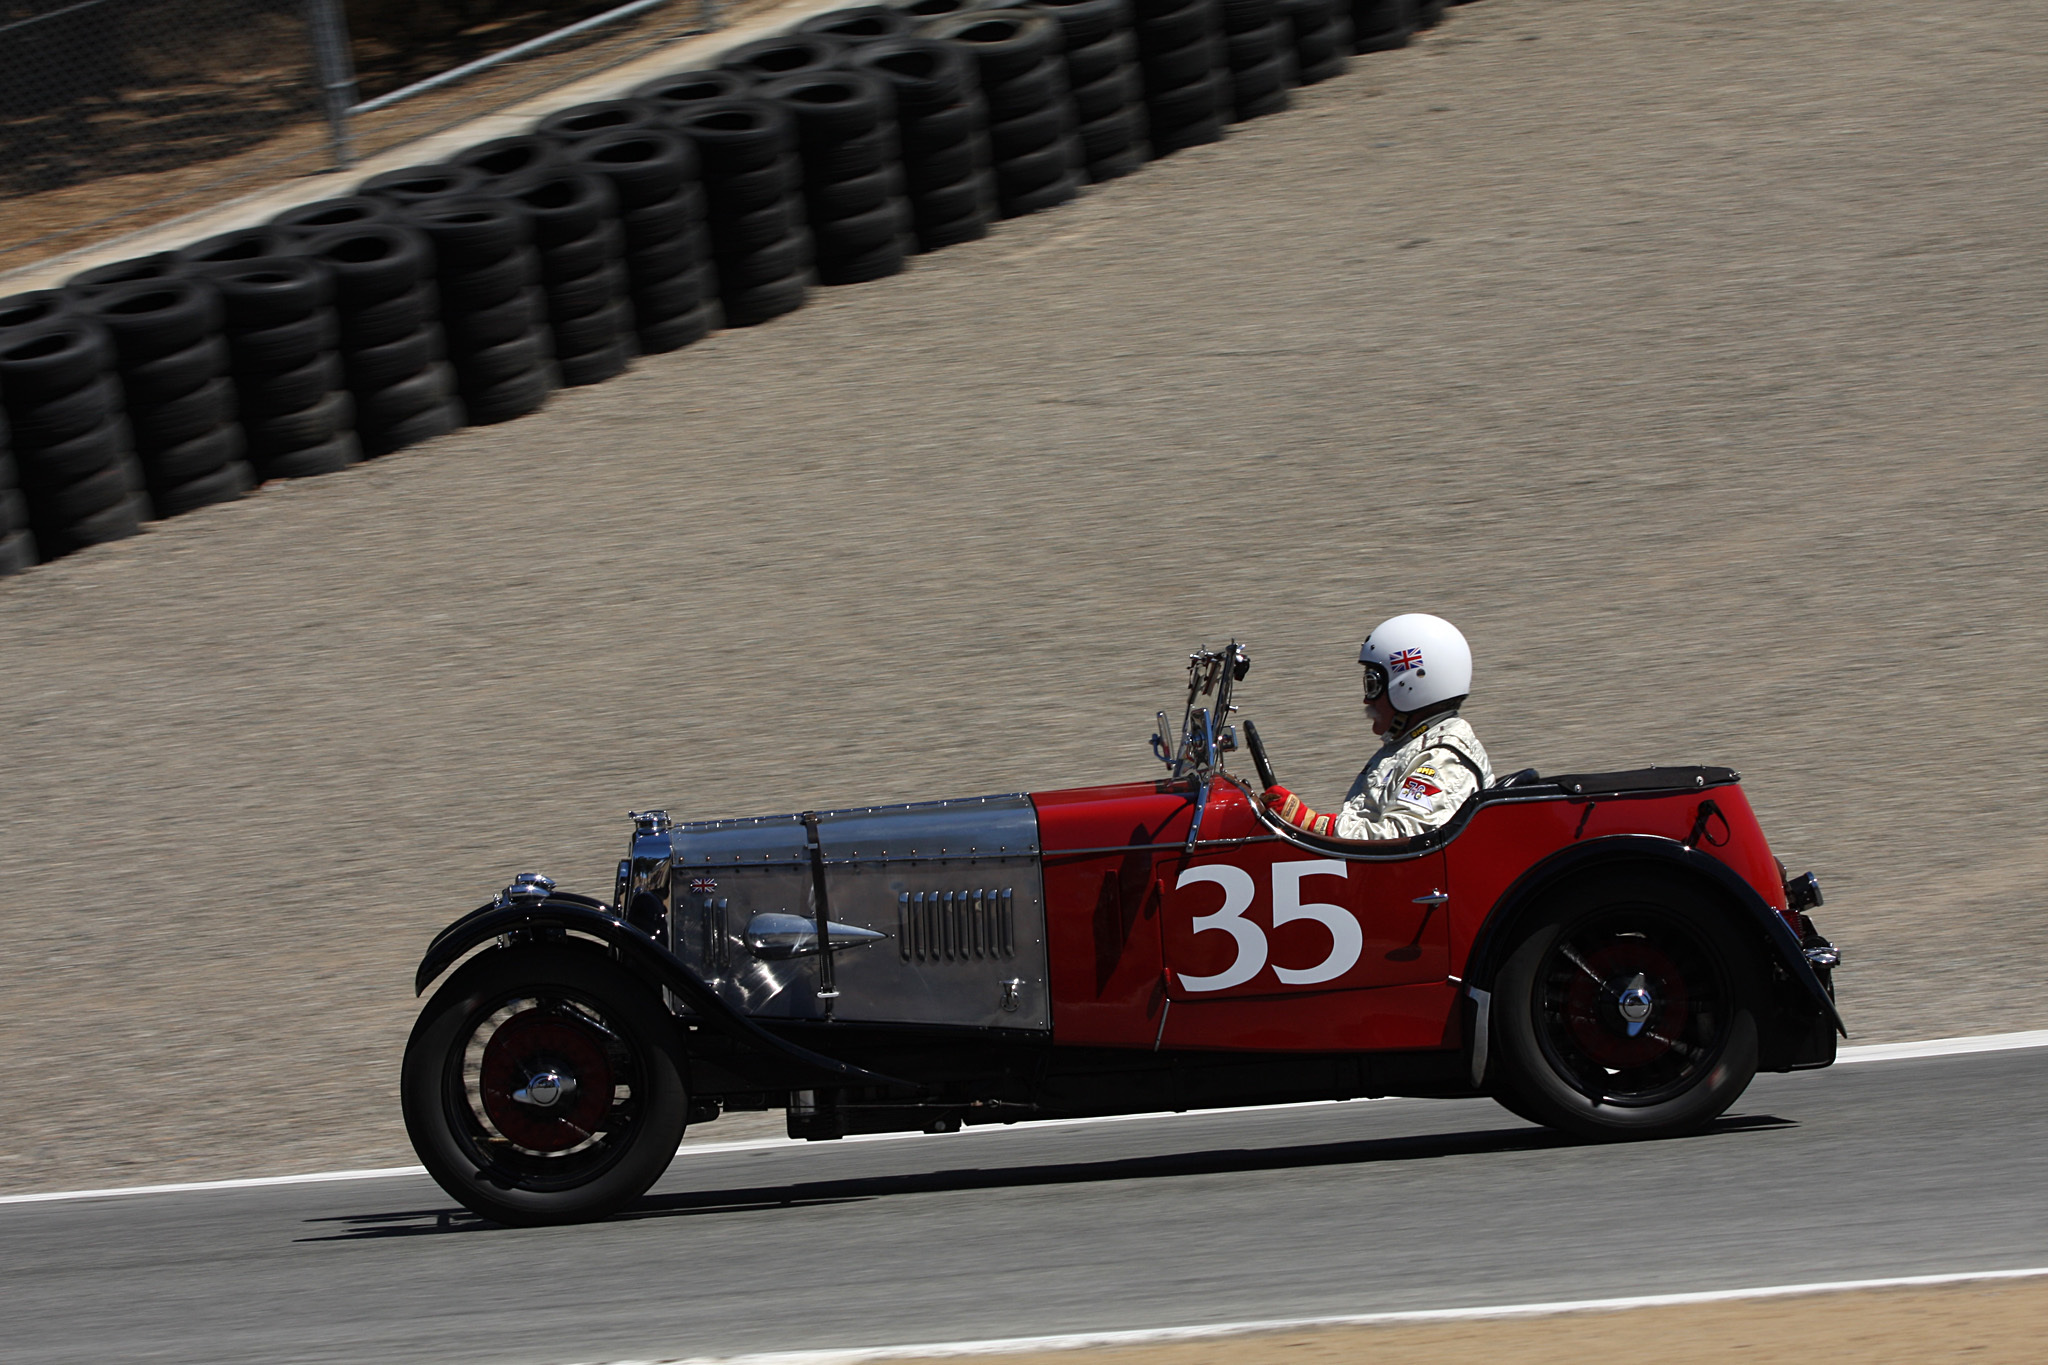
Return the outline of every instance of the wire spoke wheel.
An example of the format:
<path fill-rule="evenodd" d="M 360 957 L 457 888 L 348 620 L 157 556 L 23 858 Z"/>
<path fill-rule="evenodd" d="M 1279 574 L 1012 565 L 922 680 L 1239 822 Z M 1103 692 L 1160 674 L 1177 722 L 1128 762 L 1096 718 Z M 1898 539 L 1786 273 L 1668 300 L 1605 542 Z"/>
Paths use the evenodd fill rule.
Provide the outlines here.
<path fill-rule="evenodd" d="M 604 1216 L 642 1193 L 665 1169 L 682 1134 L 686 1108 L 675 1047 L 675 1023 L 652 990 L 597 952 L 552 943 L 485 952 L 458 970 L 428 1004 L 407 1051 L 403 1090 L 408 1131 L 425 1164 L 441 1185 L 473 1211 L 500 1222 L 526 1224 L 576 1221 Z"/>
<path fill-rule="evenodd" d="M 1555 892 L 1543 911 L 1525 926 L 1494 981 L 1492 1026 L 1499 1054 L 1491 1084 L 1504 1105 L 1524 1117 L 1582 1135 L 1605 1138 L 1670 1136 L 1700 1130 L 1728 1108 L 1752 1080 L 1759 1060 L 1755 1004 L 1760 988 L 1755 954 L 1738 934 L 1732 909 L 1688 881 L 1617 868 Z"/>
<path fill-rule="evenodd" d="M 597 1004 L 560 994 L 516 996 L 475 1022 L 464 1038 L 459 1097 L 452 1094 L 466 1146 L 480 1167 L 498 1168 L 536 1188 L 581 1183 L 616 1159 L 630 1144 L 644 1082 L 642 1061 Z M 448 1080 L 453 1087 L 458 1075 L 451 1067 Z"/>
<path fill-rule="evenodd" d="M 1678 920 L 1647 907 L 1635 912 L 1609 913 L 1570 928 L 1553 942 L 1538 971 L 1539 1040 L 1554 1068 L 1588 1096 L 1608 1104 L 1644 1106 L 1670 1097 L 1695 1084 L 1724 1049 L 1732 1019 L 1728 974 L 1714 953 Z"/>

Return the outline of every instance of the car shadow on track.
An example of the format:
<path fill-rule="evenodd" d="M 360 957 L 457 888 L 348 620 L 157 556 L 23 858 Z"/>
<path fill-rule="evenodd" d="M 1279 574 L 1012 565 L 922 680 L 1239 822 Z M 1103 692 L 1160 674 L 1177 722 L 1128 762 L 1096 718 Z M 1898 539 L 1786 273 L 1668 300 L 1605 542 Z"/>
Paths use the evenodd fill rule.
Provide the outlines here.
<path fill-rule="evenodd" d="M 610 1220 L 614 1223 L 704 1215 L 767 1212 L 869 1201 L 897 1196 L 1274 1171 L 1318 1167 L 1423 1161 L 1449 1157 L 1549 1150 L 1598 1145 L 1551 1129 L 1514 1127 L 1417 1136 L 1254 1148 L 1224 1148 L 1127 1158 L 982 1167 L 965 1166 L 929 1171 L 648 1195 Z M 506 1229 L 462 1211 L 443 1208 L 342 1216 L 308 1221 L 343 1225 L 341 1230 L 295 1239 L 302 1242 L 349 1241 Z M 1768 1114 L 1721 1118 L 1693 1140 L 1748 1131 L 1792 1128 L 1796 1122 Z"/>

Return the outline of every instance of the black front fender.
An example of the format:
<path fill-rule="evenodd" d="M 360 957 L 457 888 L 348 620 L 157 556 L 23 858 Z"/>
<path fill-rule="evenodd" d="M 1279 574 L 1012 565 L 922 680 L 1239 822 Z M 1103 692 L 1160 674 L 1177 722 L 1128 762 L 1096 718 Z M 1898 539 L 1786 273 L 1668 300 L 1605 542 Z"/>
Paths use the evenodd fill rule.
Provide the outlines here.
<path fill-rule="evenodd" d="M 1523 873 L 1500 898 L 1489 913 L 1467 959 L 1464 981 L 1474 987 L 1490 990 L 1495 973 L 1514 945 L 1514 931 L 1525 909 L 1565 878 L 1608 862 L 1658 863 L 1707 882 L 1737 904 L 1761 935 L 1774 958 L 1840 1036 L 1848 1034 L 1831 995 L 1805 957 L 1800 939 L 1782 917 L 1739 875 L 1719 860 L 1670 838 L 1627 833 L 1591 840 L 1561 851 Z"/>
<path fill-rule="evenodd" d="M 543 900 L 508 904 L 493 901 L 442 929 L 430 944 L 415 974 L 416 995 L 470 950 L 505 935 L 569 931 L 599 940 L 616 952 L 622 963 L 652 984 L 670 989 L 692 1012 L 692 1021 L 726 1038 L 744 1050 L 799 1068 L 810 1084 L 903 1086 L 909 1084 L 823 1055 L 779 1037 L 727 1003 L 657 939 L 613 915 L 602 903 L 586 897 L 556 894 Z"/>

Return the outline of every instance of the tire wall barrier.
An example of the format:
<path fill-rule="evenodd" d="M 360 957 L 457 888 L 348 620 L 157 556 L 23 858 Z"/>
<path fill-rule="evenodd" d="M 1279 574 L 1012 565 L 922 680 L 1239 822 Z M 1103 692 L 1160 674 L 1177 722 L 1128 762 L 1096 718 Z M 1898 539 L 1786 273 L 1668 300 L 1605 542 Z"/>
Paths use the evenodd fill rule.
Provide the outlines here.
<path fill-rule="evenodd" d="M 692 104 L 677 116 L 677 126 L 695 142 L 701 160 L 712 251 L 726 323 L 732 326 L 755 326 L 800 307 L 808 295 L 813 248 L 806 220 L 794 122 L 782 106 L 773 101 L 743 96 Z"/>
<path fill-rule="evenodd" d="M 238 415 L 218 292 L 204 276 L 171 276 L 163 278 L 138 278 L 100 290 L 82 299 L 81 311 L 98 321 L 112 341 L 133 446 L 155 515 L 169 516 L 240 496 L 254 483 Z"/>
<path fill-rule="evenodd" d="M 634 352 L 628 286 L 616 197 L 609 181 L 586 170 L 568 166 L 550 166 L 526 172 L 505 187 L 505 193 L 522 207 L 530 220 L 558 373 L 564 384 L 575 386 L 600 382 L 625 371 Z"/>
<path fill-rule="evenodd" d="M 1356 53 L 1368 53 L 1393 50 L 1406 46 L 1418 27 L 1418 0 L 1349 0 L 1354 33 L 1353 46 Z"/>
<path fill-rule="evenodd" d="M 259 481 L 326 474 L 466 426 L 508 421 L 543 407 L 558 386 L 596 384 L 626 371 L 635 356 L 678 350 L 720 328 L 758 325 L 802 306 L 813 286 L 853 284 L 900 273 L 911 254 L 984 238 L 994 219 L 1044 211 L 1177 150 L 1222 139 L 1227 124 L 1287 109 L 1291 90 L 1345 73 L 1353 54 L 1398 49 L 1446 15 L 1442 0 L 896 0 L 812 15 L 789 33 L 735 46 L 710 70 L 678 70 L 615 98 L 558 109 L 525 133 L 485 141 L 437 162 L 373 175 L 343 195 L 294 207 L 259 226 L 83 271 L 56 288 L 0 299 L 0 574 L 138 532 L 144 522 L 236 498 Z"/>
<path fill-rule="evenodd" d="M 1039 0 L 1035 7 L 1052 16 L 1061 28 L 1065 68 L 1086 177 L 1095 184 L 1139 170 L 1150 155 L 1142 73 L 1138 66 L 1131 0 Z"/>
<path fill-rule="evenodd" d="M 1349 68 L 1353 37 L 1349 5 L 1341 0 L 1280 0 L 1279 9 L 1288 26 L 1295 57 L 1297 78 L 1301 85 L 1315 84 L 1345 73 Z"/>
<path fill-rule="evenodd" d="M 225 265 L 208 272 L 221 298 L 230 374 L 236 391 L 248 460 L 257 480 L 331 473 L 355 463 L 361 454 L 355 433 L 355 409 L 337 348 L 338 324 L 332 304 L 332 279 L 318 263 L 301 256 L 278 255 Z"/>
<path fill-rule="evenodd" d="M 37 559 L 35 542 L 29 526 L 26 500 L 20 490 L 19 481 L 10 447 L 9 434 L 4 415 L 0 415 L 0 576 L 18 573 L 33 565 Z"/>
<path fill-rule="evenodd" d="M 3 537 L 9 562 L 17 562 L 32 547 L 41 560 L 135 534 L 150 511 L 131 445 L 112 345 L 103 327 L 74 311 L 72 298 L 55 290 L 0 300 L 0 405 L 8 431 L 9 457 L 4 471 L 16 497 L 0 493 L 0 514 L 13 526 Z"/>
<path fill-rule="evenodd" d="M 720 321 L 715 289 L 709 289 L 706 269 L 712 257 L 697 147 L 690 139 L 671 129 L 654 125 L 606 133 L 574 144 L 573 164 L 609 182 L 618 213 L 620 258 L 635 340 L 642 354 L 676 350 L 706 336 Z M 652 103 L 646 106 L 658 116 L 666 116 Z"/>
<path fill-rule="evenodd" d="M 423 233 L 394 219 L 323 230 L 297 243 L 297 251 L 321 263 L 332 277 L 337 340 L 345 381 L 354 401 L 357 438 L 364 455 L 382 455 L 463 426 L 465 414 L 455 396 L 454 375 L 448 364 L 433 273 L 433 250 Z"/>
<path fill-rule="evenodd" d="M 998 9 L 957 14 L 931 20 L 919 32 L 963 47 L 975 63 L 987 112 L 987 127 L 999 214 L 1007 218 L 1047 209 L 1072 200 L 1078 194 L 1083 166 L 1081 144 L 1075 134 L 1075 109 L 1068 89 L 1061 26 L 1051 15 L 1036 10 Z"/>
<path fill-rule="evenodd" d="M 782 105 L 795 125 L 802 168 L 805 210 L 813 241 L 814 265 L 820 282 L 831 286 L 858 283 L 900 273 L 911 248 L 909 208 L 903 194 L 903 173 L 891 85 L 861 70 L 824 70 L 782 77 L 761 87 L 761 96 Z"/>
<path fill-rule="evenodd" d="M 1136 18 L 1134 29 L 1154 155 L 1164 155 L 1187 147 L 1220 141 L 1232 111 L 1231 89 L 1220 7 L 1216 0 L 1133 0 Z"/>
<path fill-rule="evenodd" d="M 1289 90 L 1298 84 L 1294 47 L 1290 25 L 1280 10 L 1279 0 L 1221 0 L 1227 57 L 1230 73 L 1233 116 L 1238 121 L 1281 112 L 1290 106 Z"/>
<path fill-rule="evenodd" d="M 532 245 L 530 224 L 521 204 L 498 197 L 454 197 L 417 203 L 407 217 L 431 247 L 445 352 L 468 422 L 479 426 L 506 421 L 540 408 L 560 383 L 553 365 L 553 336 L 547 325 L 538 254 Z"/>
<path fill-rule="evenodd" d="M 850 53 L 849 64 L 887 83 L 893 93 L 902 161 L 904 192 L 919 250 L 929 251 L 985 237 L 995 213 L 995 190 L 986 125 L 987 115 L 973 64 L 957 47 L 936 39 L 901 35 L 865 43 Z"/>

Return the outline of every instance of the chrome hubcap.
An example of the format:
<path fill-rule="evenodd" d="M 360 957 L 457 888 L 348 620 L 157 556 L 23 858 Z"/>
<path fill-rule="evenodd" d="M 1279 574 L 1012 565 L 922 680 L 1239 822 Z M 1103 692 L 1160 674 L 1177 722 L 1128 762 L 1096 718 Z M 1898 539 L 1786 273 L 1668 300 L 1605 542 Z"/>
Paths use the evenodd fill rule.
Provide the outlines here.
<path fill-rule="evenodd" d="M 1620 992 L 1616 1001 L 1617 1010 L 1624 1022 L 1627 1035 L 1632 1038 L 1640 1034 L 1653 1012 L 1655 1003 L 1653 996 L 1643 983 L 1643 978 L 1639 975 L 1631 984 Z"/>
<path fill-rule="evenodd" d="M 572 1077 L 566 1078 L 554 1071 L 544 1071 L 531 1076 L 525 1085 L 513 1091 L 512 1098 L 517 1102 L 541 1108 L 551 1107 L 574 1093 L 577 1085 Z"/>

